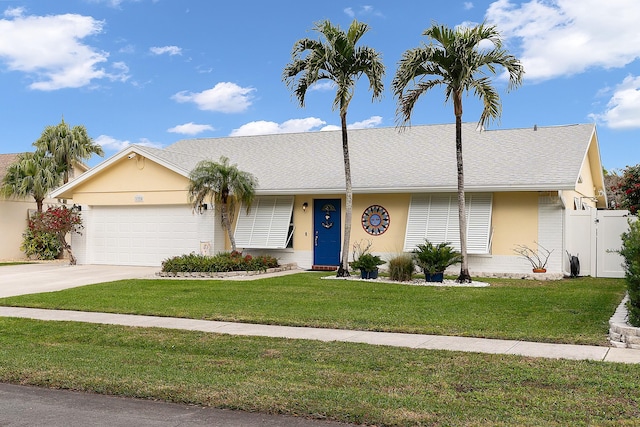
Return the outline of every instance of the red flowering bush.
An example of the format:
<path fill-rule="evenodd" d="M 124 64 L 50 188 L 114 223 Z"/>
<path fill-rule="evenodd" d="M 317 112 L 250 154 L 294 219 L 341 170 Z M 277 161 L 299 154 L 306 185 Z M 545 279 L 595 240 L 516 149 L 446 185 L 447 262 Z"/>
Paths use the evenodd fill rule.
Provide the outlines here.
<path fill-rule="evenodd" d="M 80 234 L 83 227 L 79 207 L 74 205 L 73 207 L 61 206 L 49 207 L 45 212 L 36 212 L 29 218 L 27 231 L 23 235 L 24 240 L 22 247 L 25 252 L 28 256 L 34 256 L 39 259 L 54 259 L 62 250 L 66 250 L 69 255 L 71 264 L 74 265 L 76 260 L 72 253 L 70 244 L 66 240 L 68 233 L 76 233 Z M 53 247 L 59 248 L 57 253 L 53 254 Z M 48 245 L 42 245 L 41 242 L 48 242 Z"/>
<path fill-rule="evenodd" d="M 617 184 L 611 188 L 615 193 L 620 195 L 622 199 L 622 207 L 629 210 L 632 215 L 637 215 L 640 210 L 640 165 L 628 166 L 624 169 L 622 176 Z"/>

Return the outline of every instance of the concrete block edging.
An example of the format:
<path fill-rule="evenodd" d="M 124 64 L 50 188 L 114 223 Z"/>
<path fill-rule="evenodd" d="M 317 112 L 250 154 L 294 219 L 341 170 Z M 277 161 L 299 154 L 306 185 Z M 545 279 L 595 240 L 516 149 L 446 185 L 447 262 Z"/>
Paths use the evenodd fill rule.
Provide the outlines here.
<path fill-rule="evenodd" d="M 280 272 L 294 270 L 298 268 L 296 263 L 292 263 L 290 264 L 286 264 L 279 267 L 264 270 L 248 271 L 213 272 L 159 272 L 155 274 L 159 277 L 166 277 L 171 278 L 175 277 L 184 278 L 222 278 L 246 276 L 253 276 L 263 274 Z"/>
<path fill-rule="evenodd" d="M 631 326 L 628 322 L 628 313 L 626 305 L 629 299 L 627 294 L 622 301 L 609 321 L 609 340 L 612 346 L 618 348 L 628 348 L 640 350 L 640 328 Z"/>

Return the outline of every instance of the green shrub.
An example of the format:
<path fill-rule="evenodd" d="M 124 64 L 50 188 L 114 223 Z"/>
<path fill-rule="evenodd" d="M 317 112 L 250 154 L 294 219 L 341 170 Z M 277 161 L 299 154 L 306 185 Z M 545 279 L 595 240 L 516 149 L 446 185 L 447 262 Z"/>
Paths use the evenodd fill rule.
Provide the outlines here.
<path fill-rule="evenodd" d="M 625 259 L 625 274 L 629 298 L 627 306 L 629 313 L 629 323 L 634 326 L 640 326 L 640 220 L 629 221 L 629 231 L 622 235 L 623 244 L 620 253 Z"/>
<path fill-rule="evenodd" d="M 415 267 L 413 257 L 409 254 L 403 254 L 393 257 L 388 261 L 389 267 L 389 275 L 391 280 L 398 281 L 410 281 Z"/>
<path fill-rule="evenodd" d="M 162 262 L 162 271 L 175 273 L 182 272 L 219 272 L 242 271 L 263 271 L 269 268 L 273 268 L 278 267 L 278 262 L 276 258 L 266 255 L 262 255 L 254 257 L 250 255 L 243 255 L 239 252 L 222 252 L 212 256 L 207 256 L 193 253 L 186 255 L 177 256 L 167 259 Z"/>
<path fill-rule="evenodd" d="M 29 258 L 34 258 L 40 260 L 53 260 L 58 258 L 62 250 L 62 245 L 57 235 L 53 232 L 35 231 L 28 227 L 23 234 L 23 241 L 20 248 Z"/>
<path fill-rule="evenodd" d="M 442 273 L 450 266 L 461 262 L 461 255 L 451 246 L 450 242 L 442 242 L 435 245 L 425 239 L 425 244 L 418 244 L 413 252 L 416 264 L 426 273 L 434 274 L 435 273 Z"/>

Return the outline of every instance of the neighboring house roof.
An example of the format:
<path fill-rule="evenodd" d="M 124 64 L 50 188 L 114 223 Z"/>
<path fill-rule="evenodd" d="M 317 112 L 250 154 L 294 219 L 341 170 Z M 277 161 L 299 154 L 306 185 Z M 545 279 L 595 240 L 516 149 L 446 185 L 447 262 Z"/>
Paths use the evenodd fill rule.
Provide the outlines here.
<path fill-rule="evenodd" d="M 10 165 L 15 162 L 19 155 L 20 154 L 14 153 L 16 154 L 0 154 L 0 183 L 3 180 L 7 170 Z"/>
<path fill-rule="evenodd" d="M 187 139 L 179 141 L 163 149 L 135 146 L 129 147 L 82 175 L 75 181 L 55 191 L 54 195 L 67 191 L 131 152 L 144 156 L 186 177 L 199 161 L 205 159 L 216 161 L 224 155 L 240 169 L 251 173 L 259 179 L 258 194 L 340 193 L 345 189 L 341 131 L 323 131 L 318 132 L 278 134 L 254 136 Z M 477 131 L 475 123 L 464 123 L 463 128 L 463 145 L 465 188 L 470 191 L 543 191 L 575 189 L 593 138 L 596 142 L 594 124 L 581 124 L 561 126 Z M 354 193 L 395 192 L 456 191 L 457 177 L 455 146 L 455 124 L 422 125 L 403 128 L 378 128 L 350 130 L 348 134 L 353 188 Z"/>

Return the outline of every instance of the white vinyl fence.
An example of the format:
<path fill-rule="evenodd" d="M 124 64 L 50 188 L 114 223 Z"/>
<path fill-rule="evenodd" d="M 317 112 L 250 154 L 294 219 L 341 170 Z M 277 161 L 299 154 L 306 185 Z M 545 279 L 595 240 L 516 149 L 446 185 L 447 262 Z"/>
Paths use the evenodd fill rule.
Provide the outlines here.
<path fill-rule="evenodd" d="M 620 278 L 624 277 L 623 258 L 617 251 L 622 247 L 621 234 L 629 230 L 628 221 L 635 219 L 625 210 L 606 210 L 586 209 L 588 210 L 567 211 L 566 222 L 566 249 L 569 254 L 578 256 L 580 263 L 580 276 Z M 565 271 L 570 271 L 569 257 L 565 255 Z"/>

